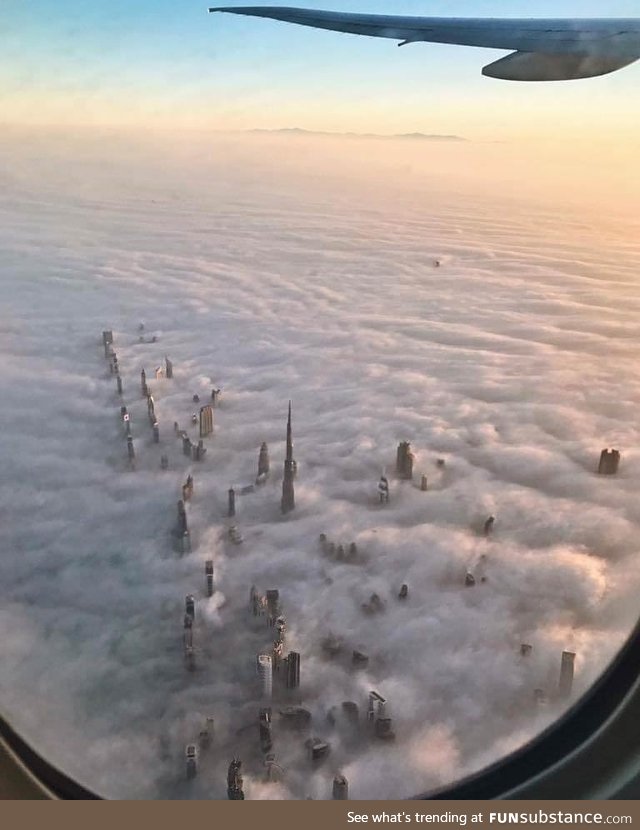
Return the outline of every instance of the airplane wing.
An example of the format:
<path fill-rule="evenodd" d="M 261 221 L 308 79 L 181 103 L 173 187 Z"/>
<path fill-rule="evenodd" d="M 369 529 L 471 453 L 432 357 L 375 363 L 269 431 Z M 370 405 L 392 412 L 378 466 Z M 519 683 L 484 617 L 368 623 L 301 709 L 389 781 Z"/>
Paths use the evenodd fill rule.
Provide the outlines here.
<path fill-rule="evenodd" d="M 398 40 L 400 45 L 421 42 L 428 42 L 510 50 L 511 54 L 484 68 L 483 74 L 495 78 L 524 81 L 565 80 L 600 76 L 620 69 L 640 59 L 640 19 L 560 19 L 542 20 L 412 17 L 360 14 L 281 7 L 214 7 L 208 11 L 265 18 L 333 31 Z"/>

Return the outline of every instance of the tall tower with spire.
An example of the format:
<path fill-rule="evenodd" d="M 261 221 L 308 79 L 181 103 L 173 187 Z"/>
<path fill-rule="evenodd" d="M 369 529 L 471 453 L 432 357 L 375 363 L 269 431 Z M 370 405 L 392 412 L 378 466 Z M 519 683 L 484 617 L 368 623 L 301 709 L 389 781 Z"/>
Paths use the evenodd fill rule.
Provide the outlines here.
<path fill-rule="evenodd" d="M 295 468 L 295 462 L 293 458 L 292 425 L 292 407 L 290 401 L 289 405 L 287 431 L 287 437 L 286 458 L 284 464 L 284 475 L 282 493 L 281 509 L 283 514 L 287 514 L 295 509 L 295 494 L 294 490 Z"/>

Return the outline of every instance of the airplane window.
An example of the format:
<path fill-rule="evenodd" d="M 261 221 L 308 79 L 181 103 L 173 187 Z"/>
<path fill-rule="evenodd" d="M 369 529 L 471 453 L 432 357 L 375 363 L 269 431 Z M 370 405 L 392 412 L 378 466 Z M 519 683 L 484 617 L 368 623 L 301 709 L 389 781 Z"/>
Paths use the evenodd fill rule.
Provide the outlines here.
<path fill-rule="evenodd" d="M 2 459 L 0 711 L 11 728 L 43 758 L 95 793 L 115 799 L 398 799 L 440 789 L 511 754 L 556 722 L 592 688 L 625 644 L 638 619 L 638 271 L 637 66 L 630 66 L 640 31 L 627 2 L 609 3 L 609 22 L 570 22 L 571 3 L 540 3 L 541 25 L 472 23 L 446 37 L 435 23 L 412 23 L 421 3 L 353 0 L 349 9 L 365 18 L 319 17 L 307 1 L 303 20 L 210 14 L 196 3 L 158 13 L 151 2 L 90 9 L 77 0 L 35 1 L 36 17 L 11 2 L 7 9 L 0 203 Z M 530 17 L 525 3 L 495 2 L 495 15 Z M 541 59 L 545 37 L 558 36 L 553 59 Z M 577 41 L 614 44 L 576 56 Z M 369 19 L 392 12 L 403 20 Z"/>

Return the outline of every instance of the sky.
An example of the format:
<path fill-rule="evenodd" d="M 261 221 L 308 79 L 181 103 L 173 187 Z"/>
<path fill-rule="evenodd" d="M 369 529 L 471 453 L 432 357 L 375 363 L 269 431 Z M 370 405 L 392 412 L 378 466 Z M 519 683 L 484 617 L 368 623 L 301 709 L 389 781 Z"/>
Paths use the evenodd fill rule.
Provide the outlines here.
<path fill-rule="evenodd" d="M 21 125 L 80 126 L 225 130 L 292 127 L 335 131 L 456 133 L 474 140 L 501 140 L 599 143 L 613 154 L 637 152 L 636 113 L 640 66 L 601 79 L 561 84 L 522 85 L 482 78 L 481 67 L 500 56 L 501 52 L 434 45 L 419 45 L 399 50 L 393 42 L 311 30 L 262 20 L 208 14 L 205 0 L 149 0 L 88 3 L 83 0 L 4 0 L 0 12 L 3 52 L 0 62 L 0 108 L 4 123 Z M 460 16 L 531 16 L 531 4 L 520 0 L 429 2 L 420 0 L 352 0 L 347 3 L 301 0 L 296 5 L 358 12 Z M 614 2 L 543 2 L 536 3 L 535 16 L 637 16 L 637 3 L 626 0 Z"/>

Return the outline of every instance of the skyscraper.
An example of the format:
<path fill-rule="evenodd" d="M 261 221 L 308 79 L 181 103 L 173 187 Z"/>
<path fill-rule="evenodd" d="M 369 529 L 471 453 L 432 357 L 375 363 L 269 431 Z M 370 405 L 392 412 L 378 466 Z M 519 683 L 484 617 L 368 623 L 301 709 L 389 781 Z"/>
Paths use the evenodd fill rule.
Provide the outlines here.
<path fill-rule="evenodd" d="M 260 456 L 258 459 L 258 479 L 265 479 L 269 474 L 269 447 L 264 443 L 260 448 Z"/>
<path fill-rule="evenodd" d="M 277 620 L 280 615 L 279 590 L 275 589 L 266 591 L 266 598 L 269 622 L 271 626 L 275 626 Z"/>
<path fill-rule="evenodd" d="M 207 586 L 207 596 L 212 597 L 214 593 L 214 564 L 213 560 L 207 560 L 205 566 L 205 570 Z"/>
<path fill-rule="evenodd" d="M 619 469 L 621 458 L 621 454 L 618 450 L 610 449 L 606 449 L 602 451 L 598 472 L 601 475 L 616 475 Z"/>
<path fill-rule="evenodd" d="M 571 694 L 573 686 L 576 654 L 574 653 L 565 651 L 562 655 L 561 670 L 558 690 L 560 698 L 565 699 L 569 698 Z"/>
<path fill-rule="evenodd" d="M 244 800 L 243 783 L 243 779 L 241 773 L 242 762 L 238 759 L 234 759 L 229 766 L 228 775 L 228 800 Z"/>
<path fill-rule="evenodd" d="M 213 430 L 213 407 L 209 405 L 200 409 L 199 422 L 200 420 L 200 438 L 205 438 L 212 434 Z"/>
<path fill-rule="evenodd" d="M 287 435 L 286 458 L 284 464 L 284 476 L 282 492 L 281 510 L 283 514 L 287 514 L 295 509 L 295 501 L 294 482 L 296 466 L 293 457 L 292 426 L 292 409 L 290 401 L 289 406 L 287 429 Z"/>
<path fill-rule="evenodd" d="M 332 794 L 333 796 L 333 800 L 348 800 L 349 797 L 348 792 L 349 791 L 347 778 L 341 774 L 339 774 L 334 777 Z"/>
<path fill-rule="evenodd" d="M 272 689 L 273 679 L 272 675 L 273 671 L 272 666 L 272 655 L 262 654 L 257 656 L 257 671 L 260 684 L 262 697 L 266 700 L 270 700 L 272 696 Z"/>
<path fill-rule="evenodd" d="M 413 477 L 413 472 L 414 456 L 411 450 L 411 446 L 409 442 L 402 442 L 399 446 L 397 452 L 397 460 L 396 471 L 399 478 L 406 480 L 411 480 Z"/>
<path fill-rule="evenodd" d="M 270 708 L 265 709 L 261 709 L 259 715 L 259 729 L 261 752 L 266 753 L 271 751 L 273 744 L 271 727 L 272 721 L 272 712 Z"/>
<path fill-rule="evenodd" d="M 297 689 L 300 685 L 300 654 L 296 652 L 290 652 L 286 659 L 286 687 L 289 689 Z"/>
<path fill-rule="evenodd" d="M 151 426 L 153 427 L 157 420 L 155 412 L 155 404 L 154 399 L 150 394 L 147 399 L 148 411 L 148 416 Z"/>
<path fill-rule="evenodd" d="M 178 519 L 177 532 L 179 537 L 183 537 L 181 536 L 188 531 L 188 526 L 185 505 L 183 501 L 179 501 L 177 506 L 178 510 Z"/>

